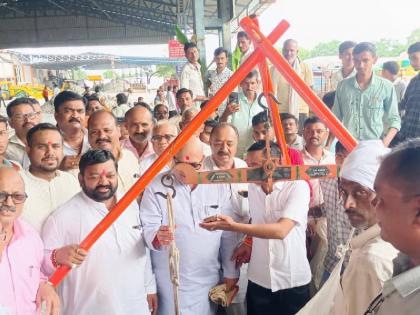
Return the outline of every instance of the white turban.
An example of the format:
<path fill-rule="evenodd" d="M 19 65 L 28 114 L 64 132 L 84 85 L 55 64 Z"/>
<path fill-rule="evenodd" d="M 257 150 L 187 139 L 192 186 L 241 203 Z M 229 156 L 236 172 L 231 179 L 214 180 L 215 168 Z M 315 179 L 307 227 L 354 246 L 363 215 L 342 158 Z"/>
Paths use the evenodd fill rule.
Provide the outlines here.
<path fill-rule="evenodd" d="M 383 156 L 392 151 L 388 148 L 386 148 L 381 140 L 367 140 L 365 141 L 361 141 L 351 153 L 346 158 L 341 169 L 340 176 L 341 178 L 358 183 L 373 190 L 373 184 Z"/>

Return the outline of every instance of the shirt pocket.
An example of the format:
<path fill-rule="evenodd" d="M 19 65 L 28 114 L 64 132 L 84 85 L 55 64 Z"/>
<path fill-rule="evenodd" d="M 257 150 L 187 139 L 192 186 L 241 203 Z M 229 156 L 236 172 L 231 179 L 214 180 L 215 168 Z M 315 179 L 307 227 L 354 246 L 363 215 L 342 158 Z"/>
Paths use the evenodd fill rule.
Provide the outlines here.
<path fill-rule="evenodd" d="M 383 106 L 383 102 L 382 98 L 374 96 L 372 96 L 368 101 L 367 105 L 365 108 L 365 117 L 368 117 L 371 121 L 372 124 L 376 126 L 382 126 L 383 115 L 384 111 Z"/>
<path fill-rule="evenodd" d="M 218 204 L 203 204 L 199 209 L 198 213 L 199 221 L 201 222 L 206 218 L 217 215 L 221 214 L 221 209 Z"/>
<path fill-rule="evenodd" d="M 22 283 L 21 291 L 20 289 L 19 292 L 23 298 L 23 299 L 31 309 L 35 307 L 35 303 L 34 303 L 39 286 L 40 282 L 41 273 L 40 269 L 40 265 L 32 264 L 28 264 L 23 267 L 23 271 L 20 275 Z"/>

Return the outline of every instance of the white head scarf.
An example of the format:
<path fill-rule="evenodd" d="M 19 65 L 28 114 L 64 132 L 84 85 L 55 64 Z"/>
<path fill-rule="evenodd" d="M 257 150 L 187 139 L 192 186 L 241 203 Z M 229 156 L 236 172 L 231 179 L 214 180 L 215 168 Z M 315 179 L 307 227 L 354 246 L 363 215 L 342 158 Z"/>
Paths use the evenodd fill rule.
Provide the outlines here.
<path fill-rule="evenodd" d="M 346 158 L 341 169 L 340 176 L 341 178 L 358 183 L 373 190 L 373 184 L 383 156 L 387 154 L 392 150 L 386 148 L 381 140 L 367 140 L 365 141 L 361 141 L 353 151 Z"/>

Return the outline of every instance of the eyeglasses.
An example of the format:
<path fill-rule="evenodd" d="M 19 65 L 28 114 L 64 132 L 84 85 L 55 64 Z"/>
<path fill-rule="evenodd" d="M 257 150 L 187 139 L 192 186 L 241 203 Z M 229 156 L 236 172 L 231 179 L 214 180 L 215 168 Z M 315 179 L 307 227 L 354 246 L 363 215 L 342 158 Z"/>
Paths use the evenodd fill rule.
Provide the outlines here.
<path fill-rule="evenodd" d="M 173 159 L 175 164 L 179 164 L 182 163 L 187 164 L 191 166 L 196 170 L 199 170 L 201 168 L 203 160 L 204 160 L 204 155 L 201 160 L 198 162 L 188 162 L 180 161 L 174 157 Z"/>
<path fill-rule="evenodd" d="M 167 143 L 168 142 L 172 141 L 175 137 L 174 135 L 167 134 L 163 135 L 156 135 L 152 136 L 151 140 L 154 142 L 160 142 L 164 139 L 165 139 Z"/>
<path fill-rule="evenodd" d="M 17 114 L 13 115 L 13 118 L 16 120 L 31 120 L 38 116 L 39 114 L 36 112 L 30 112 L 32 113 L 22 114 Z"/>
<path fill-rule="evenodd" d="M 14 193 L 10 194 L 5 192 L 0 192 L 0 203 L 5 203 L 10 196 L 15 204 L 19 204 L 23 203 L 26 199 L 27 198 L 27 194 L 25 192 L 24 194 Z"/>

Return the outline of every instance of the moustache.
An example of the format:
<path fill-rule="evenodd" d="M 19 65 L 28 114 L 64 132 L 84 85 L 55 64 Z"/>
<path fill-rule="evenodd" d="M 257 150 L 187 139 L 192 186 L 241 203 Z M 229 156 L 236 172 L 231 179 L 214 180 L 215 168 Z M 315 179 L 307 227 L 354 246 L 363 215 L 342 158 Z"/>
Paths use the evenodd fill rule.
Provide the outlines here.
<path fill-rule="evenodd" d="M 25 128 L 29 127 L 30 128 L 34 127 L 35 125 L 34 124 L 30 122 L 25 122 L 27 123 L 24 123 L 22 127 Z"/>
<path fill-rule="evenodd" d="M 96 144 L 99 144 L 101 142 L 106 142 L 111 143 L 111 140 L 106 138 L 99 138 L 96 140 Z"/>
<path fill-rule="evenodd" d="M 357 210 L 349 208 L 350 209 L 346 209 L 345 212 L 347 215 L 360 215 Z"/>
<path fill-rule="evenodd" d="M 112 186 L 110 185 L 98 185 L 100 186 L 96 186 L 95 191 L 97 191 L 102 188 L 105 188 L 109 190 L 112 190 Z"/>
<path fill-rule="evenodd" d="M 16 208 L 15 206 L 1 205 L 0 208 L 0 212 L 3 211 L 16 212 Z"/>
<path fill-rule="evenodd" d="M 49 155 L 44 157 L 43 156 L 42 161 L 53 159 L 54 159 L 55 161 L 56 157 L 52 155 Z"/>
<path fill-rule="evenodd" d="M 68 121 L 71 123 L 72 122 L 76 122 L 80 123 L 80 120 L 76 118 L 72 117 L 74 118 L 72 118 Z"/>
<path fill-rule="evenodd" d="M 310 140 L 315 140 L 319 141 L 319 138 L 313 137 L 311 137 Z"/>
<path fill-rule="evenodd" d="M 146 137 L 147 135 L 147 134 L 143 132 L 144 133 L 134 133 L 134 136 L 139 136 Z"/>
<path fill-rule="evenodd" d="M 217 154 L 221 156 L 224 155 L 229 155 L 229 152 L 223 151 L 219 151 Z"/>

